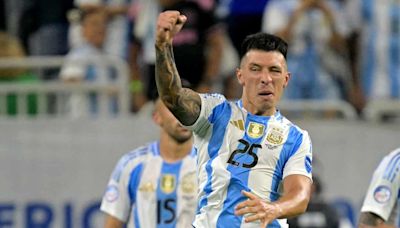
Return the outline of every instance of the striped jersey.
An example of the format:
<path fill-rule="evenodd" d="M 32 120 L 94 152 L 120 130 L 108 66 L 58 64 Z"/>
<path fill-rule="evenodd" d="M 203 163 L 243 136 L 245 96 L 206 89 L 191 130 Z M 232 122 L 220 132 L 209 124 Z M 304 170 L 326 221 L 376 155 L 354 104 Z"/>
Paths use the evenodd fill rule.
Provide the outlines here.
<path fill-rule="evenodd" d="M 361 7 L 360 18 L 362 19 L 359 21 L 362 32 L 360 36 L 362 40 L 362 45 L 361 50 L 363 51 L 362 55 L 361 69 L 363 88 L 368 97 L 376 99 L 385 98 L 400 98 L 400 0 L 358 0 Z"/>
<path fill-rule="evenodd" d="M 281 115 L 278 111 L 272 117 L 252 115 L 243 108 L 241 101 L 227 101 L 221 94 L 201 94 L 201 109 L 200 116 L 194 124 L 187 127 L 195 132 L 195 146 L 198 152 L 198 181 L 199 185 L 198 202 L 198 211 L 193 226 L 197 228 L 213 228 L 217 227 L 244 228 L 260 227 L 259 222 L 245 223 L 242 216 L 234 216 L 234 206 L 247 199 L 241 194 L 241 190 L 250 191 L 268 202 L 272 202 L 278 200 L 282 192 L 282 181 L 287 175 L 300 174 L 311 178 L 312 164 L 312 150 L 311 143 L 308 133 L 293 124 Z M 286 218 L 273 221 L 268 227 L 287 227 Z"/>
<path fill-rule="evenodd" d="M 195 215 L 196 209 L 196 195 L 197 191 L 196 168 L 196 153 L 194 149 L 183 159 L 174 163 L 168 163 L 164 161 L 160 155 L 159 142 L 154 142 L 124 155 L 117 164 L 112 174 L 108 184 L 107 189 L 102 199 L 101 210 L 126 223 L 127 227 L 144 228 L 159 228 L 190 227 Z"/>
<path fill-rule="evenodd" d="M 387 222 L 385 223 L 392 225 L 396 227 L 400 227 L 400 218 L 399 201 L 400 197 L 399 193 L 400 189 L 400 147 L 383 158 L 373 175 L 362 207 L 360 212 L 371 212 L 377 215 Z"/>

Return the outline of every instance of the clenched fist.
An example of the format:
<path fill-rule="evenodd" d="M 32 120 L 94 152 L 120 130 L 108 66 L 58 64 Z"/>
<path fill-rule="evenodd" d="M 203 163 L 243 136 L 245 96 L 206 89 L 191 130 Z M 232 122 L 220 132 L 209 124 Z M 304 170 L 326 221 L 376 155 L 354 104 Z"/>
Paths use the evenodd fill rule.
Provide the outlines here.
<path fill-rule="evenodd" d="M 165 44 L 172 44 L 173 36 L 174 38 L 175 34 L 179 32 L 182 28 L 187 19 L 185 15 L 181 15 L 179 11 L 165 11 L 161 13 L 160 13 L 157 21 L 156 34 L 156 44 L 157 46 L 161 46 Z"/>

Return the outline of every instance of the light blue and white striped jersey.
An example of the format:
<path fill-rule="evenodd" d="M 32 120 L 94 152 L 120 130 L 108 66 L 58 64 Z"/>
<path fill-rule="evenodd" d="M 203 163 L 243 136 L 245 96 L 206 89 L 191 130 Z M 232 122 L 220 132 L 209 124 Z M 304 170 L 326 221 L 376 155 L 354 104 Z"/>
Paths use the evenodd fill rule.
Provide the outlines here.
<path fill-rule="evenodd" d="M 217 227 L 244 228 L 260 227 L 260 223 L 244 223 L 243 216 L 234 216 L 234 206 L 247 199 L 241 194 L 241 190 L 250 191 L 269 202 L 276 201 L 282 194 L 282 181 L 286 176 L 294 174 L 304 175 L 311 178 L 312 164 L 312 150 L 311 143 L 308 133 L 294 125 L 277 111 L 275 115 L 270 117 L 252 115 L 243 108 L 241 101 L 234 102 L 228 101 L 221 94 L 201 94 L 201 111 L 198 120 L 188 128 L 194 131 L 195 139 L 195 146 L 198 152 L 198 176 L 199 180 L 198 211 L 193 225 L 197 228 L 213 228 Z M 286 218 L 274 222 L 267 227 L 287 227 Z"/>
<path fill-rule="evenodd" d="M 168 163 L 164 161 L 160 155 L 159 142 L 154 142 L 144 147 L 141 147 L 123 156 L 118 163 L 113 172 L 109 181 L 101 206 L 102 211 L 128 224 L 127 227 L 144 228 L 172 228 L 176 227 L 183 228 L 190 227 L 195 215 L 197 202 L 196 197 L 197 190 L 196 169 L 196 154 L 194 149 L 185 158 L 178 162 L 174 163 Z"/>
<path fill-rule="evenodd" d="M 400 98 L 400 0 L 358 0 L 359 8 L 361 10 L 359 23 L 358 27 L 362 28 L 360 38 L 362 39 L 361 68 L 361 72 L 363 88 L 368 97 L 376 99 L 385 98 Z M 356 11 L 351 12 L 355 13 Z"/>
<path fill-rule="evenodd" d="M 360 212 L 371 212 L 379 216 L 386 221 L 387 224 L 390 224 L 396 227 L 400 227 L 400 214 L 399 203 L 400 197 L 399 193 L 400 189 L 400 147 L 383 158 L 373 175 L 362 207 Z"/>

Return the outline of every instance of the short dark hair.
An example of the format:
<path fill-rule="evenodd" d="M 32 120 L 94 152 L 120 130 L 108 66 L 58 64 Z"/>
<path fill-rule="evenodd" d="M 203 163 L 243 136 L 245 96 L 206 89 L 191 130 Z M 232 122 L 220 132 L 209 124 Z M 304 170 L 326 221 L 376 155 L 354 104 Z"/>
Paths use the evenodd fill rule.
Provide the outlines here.
<path fill-rule="evenodd" d="M 270 34 L 259 32 L 261 33 L 257 33 L 253 34 L 247 36 L 242 43 L 240 53 L 240 59 L 244 58 L 243 57 L 248 51 L 253 50 L 273 51 L 277 51 L 281 53 L 284 57 L 286 59 L 287 52 L 288 48 L 288 44 L 281 38 L 277 36 Z"/>

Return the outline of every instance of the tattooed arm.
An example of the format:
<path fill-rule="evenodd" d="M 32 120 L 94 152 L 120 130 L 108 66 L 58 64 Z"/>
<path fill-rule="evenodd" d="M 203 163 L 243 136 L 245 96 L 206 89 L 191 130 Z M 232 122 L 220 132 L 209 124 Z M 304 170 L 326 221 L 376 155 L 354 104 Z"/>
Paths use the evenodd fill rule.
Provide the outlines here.
<path fill-rule="evenodd" d="M 187 88 L 182 88 L 180 77 L 175 64 L 173 55 L 172 42 L 174 35 L 180 31 L 186 21 L 186 16 L 182 15 L 177 11 L 165 11 L 160 14 L 157 21 L 156 41 L 155 45 L 156 49 L 156 82 L 159 95 L 164 103 L 182 124 L 187 125 L 192 125 L 200 115 L 201 101 L 199 94 Z"/>
<path fill-rule="evenodd" d="M 373 213 L 369 212 L 362 212 L 360 216 L 360 220 L 359 223 L 358 228 L 395 228 L 395 226 L 392 226 L 385 224 L 383 219 L 377 215 Z"/>

